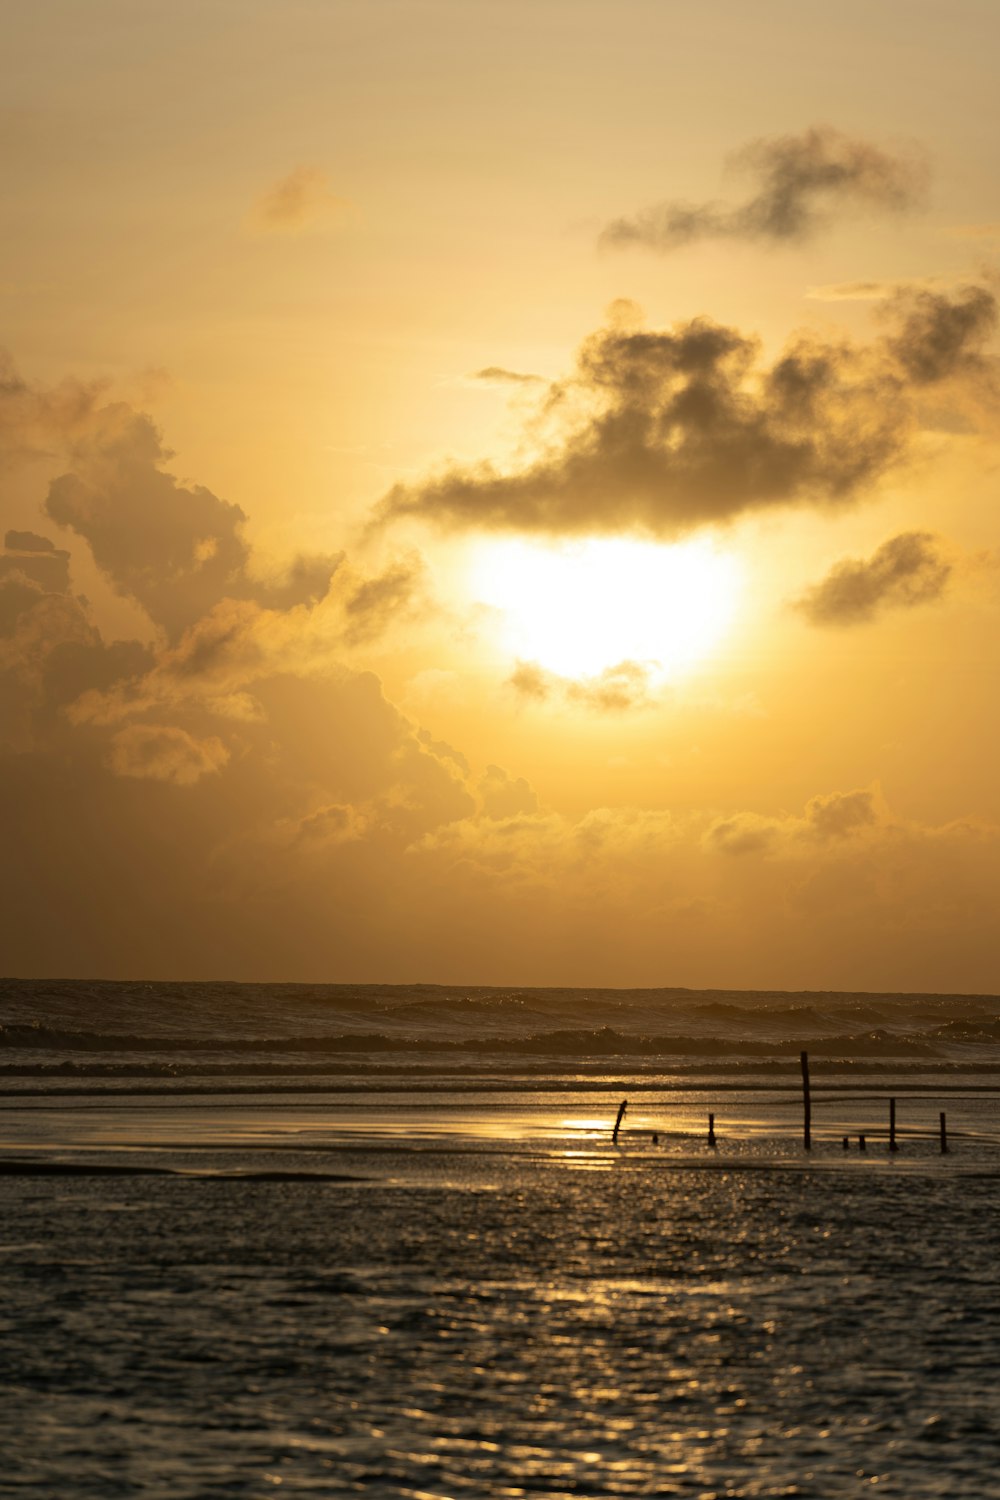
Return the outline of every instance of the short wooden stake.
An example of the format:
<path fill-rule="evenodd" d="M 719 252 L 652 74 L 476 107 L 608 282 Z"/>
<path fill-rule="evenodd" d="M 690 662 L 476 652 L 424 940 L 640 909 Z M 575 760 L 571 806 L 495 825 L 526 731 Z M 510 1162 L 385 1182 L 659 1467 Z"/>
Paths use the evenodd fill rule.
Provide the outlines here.
<path fill-rule="evenodd" d="M 860 1134 L 858 1138 L 859 1150 L 863 1152 L 866 1150 L 866 1142 L 864 1134 Z"/>
<path fill-rule="evenodd" d="M 807 1151 L 811 1149 L 811 1109 L 810 1086 L 808 1053 L 803 1050 L 800 1054 L 803 1094 L 803 1146 Z"/>
<path fill-rule="evenodd" d="M 842 1140 L 842 1149 L 845 1151 L 849 1150 L 849 1137 L 845 1136 Z"/>
<path fill-rule="evenodd" d="M 716 1145 L 716 1138 L 714 1126 L 714 1113 L 709 1113 L 708 1122 L 708 1146 L 714 1148 Z"/>
<path fill-rule="evenodd" d="M 939 1115 L 940 1135 L 940 1149 L 942 1154 L 948 1153 L 946 1118 L 946 1114 L 943 1110 Z"/>
<path fill-rule="evenodd" d="M 619 1108 L 613 1132 L 613 1144 L 617 1144 L 619 1131 L 624 1116 L 627 1108 L 627 1100 L 623 1100 Z"/>
<path fill-rule="evenodd" d="M 895 1152 L 899 1149 L 896 1138 L 896 1102 L 895 1098 L 890 1098 L 889 1103 L 889 1152 Z"/>

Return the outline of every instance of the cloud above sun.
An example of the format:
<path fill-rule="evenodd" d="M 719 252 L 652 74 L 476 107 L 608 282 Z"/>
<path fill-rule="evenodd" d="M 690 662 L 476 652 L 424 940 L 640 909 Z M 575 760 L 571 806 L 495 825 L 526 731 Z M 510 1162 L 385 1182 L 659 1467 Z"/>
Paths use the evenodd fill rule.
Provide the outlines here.
<path fill-rule="evenodd" d="M 447 528 L 521 532 L 555 536 L 627 533 L 672 540 L 702 526 L 725 524 L 747 514 L 794 506 L 833 511 L 854 504 L 908 458 L 920 426 L 920 402 L 932 391 L 939 410 L 967 413 L 974 404 L 984 425 L 995 427 L 1000 408 L 995 357 L 986 350 L 997 323 L 997 299 L 987 287 L 970 285 L 949 293 L 901 290 L 889 305 L 886 333 L 863 345 L 802 331 L 770 362 L 755 337 L 701 316 L 662 331 L 622 327 L 618 319 L 583 342 L 573 374 L 547 388 L 530 423 L 537 454 L 521 465 L 504 468 L 492 462 L 446 469 L 422 482 L 395 485 L 376 511 L 379 525 L 410 516 Z"/>

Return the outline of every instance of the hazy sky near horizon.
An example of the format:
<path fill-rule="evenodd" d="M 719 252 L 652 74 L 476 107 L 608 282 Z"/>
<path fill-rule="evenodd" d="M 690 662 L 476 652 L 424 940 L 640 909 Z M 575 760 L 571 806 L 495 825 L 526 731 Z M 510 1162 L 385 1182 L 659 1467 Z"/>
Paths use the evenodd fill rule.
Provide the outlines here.
<path fill-rule="evenodd" d="M 0 810 L 0 970 L 15 975 L 996 991 L 1000 986 L 1000 785 L 998 781 L 1000 298 L 1000 9 L 978 0 L 822 4 L 581 0 L 36 0 L 0 20 L 0 314 Z"/>

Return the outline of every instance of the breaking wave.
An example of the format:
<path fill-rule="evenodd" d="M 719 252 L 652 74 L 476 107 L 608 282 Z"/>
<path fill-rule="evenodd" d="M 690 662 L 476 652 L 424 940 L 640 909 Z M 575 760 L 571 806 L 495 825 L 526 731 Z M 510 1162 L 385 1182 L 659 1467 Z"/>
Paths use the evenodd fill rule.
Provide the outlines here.
<path fill-rule="evenodd" d="M 186 984 L 0 980 L 0 1065 L 81 1065 L 126 1058 L 165 1068 L 212 1063 L 236 1069 L 368 1059 L 436 1057 L 460 1066 L 486 1060 L 551 1060 L 560 1064 L 611 1059 L 749 1061 L 789 1057 L 803 1047 L 824 1058 L 948 1062 L 994 1068 L 1000 1061 L 1000 997 L 974 996 L 701 991 L 673 989 L 501 989 L 481 987 L 405 986 Z"/>

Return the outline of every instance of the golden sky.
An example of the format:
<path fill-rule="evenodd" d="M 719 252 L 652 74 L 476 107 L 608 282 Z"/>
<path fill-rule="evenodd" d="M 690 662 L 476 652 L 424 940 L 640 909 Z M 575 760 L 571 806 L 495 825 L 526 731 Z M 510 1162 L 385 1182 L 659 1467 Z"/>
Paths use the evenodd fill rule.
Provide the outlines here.
<path fill-rule="evenodd" d="M 984 0 L 805 4 L 794 0 L 169 0 L 42 0 L 7 9 L 2 26 L 0 258 L 0 798 L 2 970 L 27 975 L 996 991 L 1000 986 L 1000 784 L 997 777 L 1000 583 L 998 306 L 1000 294 L 1000 9 Z"/>

